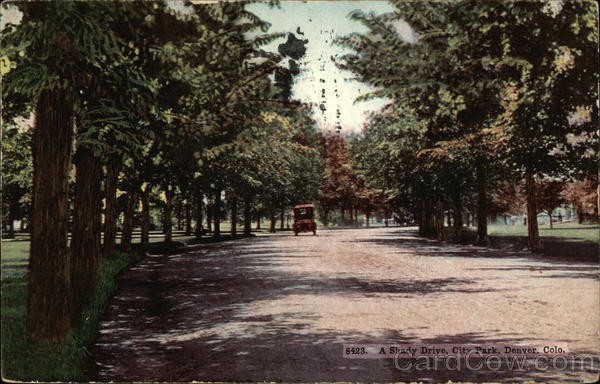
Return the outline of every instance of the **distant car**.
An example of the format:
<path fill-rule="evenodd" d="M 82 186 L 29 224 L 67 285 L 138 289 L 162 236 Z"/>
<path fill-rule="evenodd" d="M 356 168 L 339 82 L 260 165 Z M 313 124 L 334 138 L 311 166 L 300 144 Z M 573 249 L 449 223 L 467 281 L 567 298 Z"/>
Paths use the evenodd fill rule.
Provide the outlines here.
<path fill-rule="evenodd" d="M 313 235 L 316 235 L 316 230 L 317 226 L 314 217 L 314 204 L 304 204 L 302 205 L 297 205 L 293 207 L 293 214 L 294 218 L 293 227 L 294 234 L 297 236 L 299 232 L 313 232 Z"/>

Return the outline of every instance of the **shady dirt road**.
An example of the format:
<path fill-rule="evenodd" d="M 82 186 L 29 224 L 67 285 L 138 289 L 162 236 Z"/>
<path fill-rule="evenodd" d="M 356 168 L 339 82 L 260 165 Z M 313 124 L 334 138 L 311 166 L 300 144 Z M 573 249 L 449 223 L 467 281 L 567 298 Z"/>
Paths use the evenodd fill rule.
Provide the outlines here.
<path fill-rule="evenodd" d="M 599 291 L 598 264 L 548 260 L 483 248 L 446 245 L 417 237 L 414 228 L 380 228 L 376 229 L 321 231 L 318 236 L 271 235 L 215 244 L 190 246 L 182 254 L 149 256 L 122 275 L 120 291 L 110 304 L 92 354 L 91 378 L 98 381 L 234 381 L 336 382 L 345 381 L 379 382 L 400 381 L 513 381 L 518 380 L 578 382 L 597 377 L 600 321 L 598 310 Z M 596 359 L 569 370 L 528 368 L 519 371 L 512 369 L 484 370 L 415 367 L 399 369 L 392 359 L 348 359 L 343 356 L 343 343 L 519 344 L 539 345 L 568 342 L 570 352 L 594 354 Z"/>

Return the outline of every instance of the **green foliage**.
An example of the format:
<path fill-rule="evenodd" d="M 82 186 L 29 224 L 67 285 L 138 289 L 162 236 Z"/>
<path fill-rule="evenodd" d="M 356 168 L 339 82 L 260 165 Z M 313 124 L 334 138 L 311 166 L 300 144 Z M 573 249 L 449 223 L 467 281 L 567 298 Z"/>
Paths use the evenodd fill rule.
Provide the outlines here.
<path fill-rule="evenodd" d="M 319 179 L 319 156 L 315 148 L 317 144 L 317 137 L 313 121 L 301 110 L 289 113 L 289 118 L 276 112 L 263 112 L 255 121 L 250 123 L 250 127 L 240 134 L 235 142 L 222 154 L 223 174 L 228 175 L 229 186 L 239 197 L 256 197 L 268 206 L 275 207 L 288 206 L 316 199 Z"/>
<path fill-rule="evenodd" d="M 31 142 L 32 134 L 27 120 L 21 118 L 19 126 L 11 124 L 4 124 L 2 128 L 2 141 L 1 145 L 2 155 L 2 210 L 3 214 L 2 221 L 3 223 L 20 218 L 26 215 L 31 201 L 31 196 L 30 192 L 31 186 L 32 162 L 31 151 Z"/>
<path fill-rule="evenodd" d="M 595 158 L 598 136 L 593 127 L 597 127 L 597 57 L 598 28 L 592 3 L 574 1 L 555 4 L 524 2 L 416 2 L 393 1 L 395 12 L 377 16 L 356 11 L 350 16 L 365 25 L 369 32 L 352 34 L 338 39 L 339 44 L 352 50 L 337 63 L 342 68 L 352 71 L 360 81 L 370 84 L 376 90 L 362 98 L 386 97 L 391 103 L 380 115 L 372 119 L 362 138 L 357 141 L 354 159 L 359 174 L 368 175 L 366 184 L 384 186 L 392 190 L 397 204 L 414 209 L 422 202 L 435 201 L 446 206 L 463 200 L 469 202 L 476 170 L 485 175 L 489 190 L 499 182 L 518 180 L 525 171 L 571 177 L 590 175 L 598 166 Z M 413 28 L 413 36 L 408 36 L 401 29 L 404 23 Z"/>

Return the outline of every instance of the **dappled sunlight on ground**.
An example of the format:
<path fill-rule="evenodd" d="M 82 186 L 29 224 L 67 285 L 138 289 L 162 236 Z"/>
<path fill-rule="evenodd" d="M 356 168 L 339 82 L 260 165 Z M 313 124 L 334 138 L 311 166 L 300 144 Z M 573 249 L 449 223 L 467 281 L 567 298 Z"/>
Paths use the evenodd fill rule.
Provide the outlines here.
<path fill-rule="evenodd" d="M 464 381 L 567 378 L 572 373 L 552 372 L 443 372 L 399 372 L 390 360 L 349 360 L 342 357 L 342 343 L 391 343 L 395 342 L 462 343 L 500 342 L 534 344 L 566 341 L 572 351 L 598 352 L 598 265 L 590 263 L 547 262 L 520 254 L 475 247 L 443 246 L 438 242 L 417 238 L 411 229 L 382 229 L 321 231 L 318 236 L 262 236 L 252 239 L 192 247 L 182 254 L 149 257 L 123 275 L 121 291 L 112 303 L 94 352 L 94 375 L 100 380 L 360 381 L 443 380 Z"/>

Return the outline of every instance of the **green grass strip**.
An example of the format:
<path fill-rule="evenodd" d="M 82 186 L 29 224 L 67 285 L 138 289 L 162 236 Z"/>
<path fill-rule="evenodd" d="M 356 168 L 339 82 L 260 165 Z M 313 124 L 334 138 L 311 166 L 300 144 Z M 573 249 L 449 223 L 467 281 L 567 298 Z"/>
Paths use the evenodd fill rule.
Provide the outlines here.
<path fill-rule="evenodd" d="M 138 259 L 139 255 L 121 253 L 110 259 L 101 259 L 97 277 L 97 282 L 95 294 L 83 314 L 83 319 L 80 326 L 71 332 L 66 342 L 61 344 L 28 342 L 26 335 L 27 281 L 27 276 L 2 278 L 2 322 L 1 326 L 2 340 L 2 376 L 6 379 L 22 381 L 87 381 L 86 370 L 87 360 L 90 354 L 89 349 L 97 335 L 99 321 L 104 312 L 109 299 L 116 292 L 118 275 L 128 266 Z"/>

